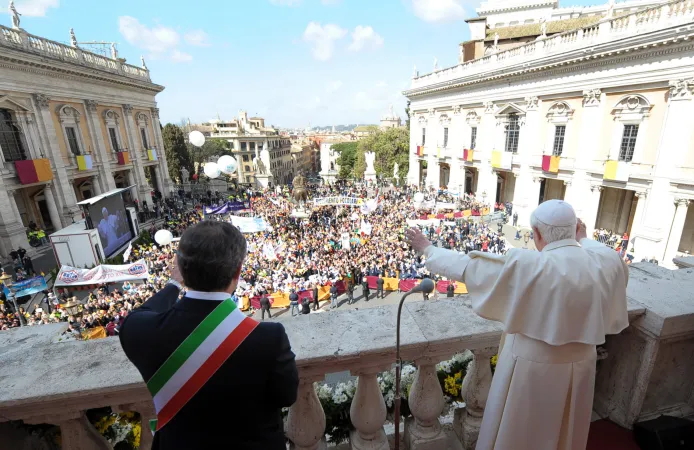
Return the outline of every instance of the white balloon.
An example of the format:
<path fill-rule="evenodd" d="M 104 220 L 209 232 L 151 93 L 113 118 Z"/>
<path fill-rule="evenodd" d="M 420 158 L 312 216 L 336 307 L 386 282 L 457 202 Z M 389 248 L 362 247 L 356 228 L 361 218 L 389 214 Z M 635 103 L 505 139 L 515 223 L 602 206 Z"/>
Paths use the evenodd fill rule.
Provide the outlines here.
<path fill-rule="evenodd" d="M 217 163 L 219 170 L 223 173 L 230 175 L 235 173 L 237 169 L 237 162 L 235 158 L 229 155 L 223 155 L 218 159 Z"/>
<path fill-rule="evenodd" d="M 420 192 L 418 192 L 414 194 L 414 201 L 417 203 L 419 203 L 423 202 L 424 198 L 424 194 Z"/>
<path fill-rule="evenodd" d="M 219 168 L 217 164 L 213 162 L 209 162 L 205 164 L 204 168 L 204 172 L 206 176 L 212 179 L 219 177 L 220 173 L 221 173 Z"/>
<path fill-rule="evenodd" d="M 163 230 L 158 230 L 155 234 L 154 238 L 156 242 L 160 245 L 164 246 L 170 244 L 172 241 L 173 237 L 172 233 L 168 230 L 162 229 Z"/>
<path fill-rule="evenodd" d="M 205 136 L 199 131 L 196 130 L 189 133 L 189 142 L 193 145 L 197 147 L 201 147 L 205 142 Z"/>

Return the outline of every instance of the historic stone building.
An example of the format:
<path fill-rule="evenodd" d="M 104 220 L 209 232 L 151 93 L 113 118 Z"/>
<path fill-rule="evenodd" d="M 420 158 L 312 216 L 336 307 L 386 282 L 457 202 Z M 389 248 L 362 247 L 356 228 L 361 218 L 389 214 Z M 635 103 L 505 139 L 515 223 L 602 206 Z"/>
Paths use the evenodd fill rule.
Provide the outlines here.
<path fill-rule="evenodd" d="M 32 222 L 49 231 L 59 230 L 82 216 L 77 202 L 110 190 L 135 185 L 127 200 L 151 201 L 151 190 L 158 189 L 164 196 L 170 192 L 170 180 L 166 164 L 155 96 L 165 88 L 152 82 L 147 67 L 126 64 L 123 59 L 109 58 L 83 50 L 76 45 L 70 46 L 32 35 L 21 29 L 0 26 L 0 253 L 4 256 L 19 246 L 29 249 L 25 229 Z"/>
<path fill-rule="evenodd" d="M 589 16 L 590 22 L 568 30 L 560 17 L 514 29 L 485 22 L 491 18 L 502 25 L 526 20 L 523 10 L 551 2 L 489 1 L 482 5 L 486 16 L 468 20 L 472 40 L 461 45 L 463 63 L 420 76 L 415 72 L 410 89 L 404 93 L 411 100 L 411 142 L 409 182 L 475 193 L 490 202 L 512 202 L 522 225 L 528 225 L 530 212 L 543 200 L 558 198 L 571 202 L 590 229 L 603 228 L 619 234 L 628 233 L 637 259 L 654 257 L 669 266 L 676 254 L 694 251 L 694 207 L 689 207 L 694 195 L 694 136 L 692 127 L 694 78 L 694 2 L 690 0 L 610 3 L 594 9 L 603 13 Z M 511 15 L 514 8 L 520 11 L 516 19 Z M 504 13 L 503 20 L 491 16 Z"/>

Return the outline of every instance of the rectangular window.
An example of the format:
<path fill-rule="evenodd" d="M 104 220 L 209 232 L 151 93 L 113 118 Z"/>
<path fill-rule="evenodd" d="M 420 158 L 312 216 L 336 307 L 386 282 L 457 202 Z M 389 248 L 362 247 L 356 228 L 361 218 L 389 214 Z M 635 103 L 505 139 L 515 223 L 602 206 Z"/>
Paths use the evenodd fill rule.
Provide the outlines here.
<path fill-rule="evenodd" d="M 632 160 L 637 138 L 639 127 L 639 125 L 625 125 L 621 142 L 619 157 L 620 161 L 630 162 Z"/>
<path fill-rule="evenodd" d="M 476 148 L 477 132 L 477 127 L 471 127 L 471 131 L 470 148 L 474 150 Z"/>
<path fill-rule="evenodd" d="M 21 136 L 21 132 L 19 128 L 13 120 L 10 111 L 5 109 L 0 109 L 0 149 L 5 160 L 9 162 L 11 161 L 26 160 L 26 155 L 25 148 Z"/>
<path fill-rule="evenodd" d="M 508 119 L 508 123 L 506 126 L 506 134 L 505 151 L 508 152 L 515 153 L 518 151 L 519 129 L 519 125 L 518 116 L 515 114 L 509 114 Z"/>
<path fill-rule="evenodd" d="M 109 134 L 109 136 L 113 150 L 116 151 L 120 151 L 119 144 L 118 146 L 118 141 L 115 128 L 108 128 Z"/>
<path fill-rule="evenodd" d="M 423 147 L 426 143 L 426 128 L 422 128 L 422 139 L 421 144 Z"/>
<path fill-rule="evenodd" d="M 241 144 L 241 151 L 246 151 L 247 149 L 247 144 L 248 143 L 244 142 L 239 143 Z"/>
<path fill-rule="evenodd" d="M 448 141 L 448 131 L 449 131 L 447 127 L 445 128 L 444 129 L 443 146 L 445 148 L 447 147 Z"/>
<path fill-rule="evenodd" d="M 249 158 L 248 159 L 248 155 L 243 155 L 242 157 L 244 162 L 248 162 Z"/>
<path fill-rule="evenodd" d="M 140 129 L 141 133 L 142 144 L 144 149 L 149 149 L 146 132 L 147 131 L 143 128 Z"/>
<path fill-rule="evenodd" d="M 75 155 L 81 155 L 79 144 L 77 137 L 76 131 L 74 127 L 65 127 L 65 130 L 68 142 L 68 145 L 71 151 Z"/>
<path fill-rule="evenodd" d="M 552 156 L 561 156 L 563 149 L 565 134 L 566 125 L 559 125 L 555 127 L 555 131 Z"/>

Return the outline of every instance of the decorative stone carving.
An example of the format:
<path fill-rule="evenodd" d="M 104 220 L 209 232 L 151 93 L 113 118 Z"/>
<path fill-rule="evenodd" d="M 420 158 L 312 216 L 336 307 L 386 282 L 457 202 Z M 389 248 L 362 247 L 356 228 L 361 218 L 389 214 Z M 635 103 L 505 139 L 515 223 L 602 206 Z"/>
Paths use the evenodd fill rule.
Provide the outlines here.
<path fill-rule="evenodd" d="M 84 101 L 87 111 L 92 112 L 96 112 L 97 110 L 97 108 L 98 102 L 94 100 L 87 100 L 89 99 L 85 100 Z"/>
<path fill-rule="evenodd" d="M 21 14 L 18 13 L 15 7 L 14 2 L 13 0 L 10 0 L 8 8 L 11 16 L 12 28 L 17 30 L 21 29 L 20 26 L 20 18 Z"/>
<path fill-rule="evenodd" d="M 675 201 L 675 205 L 678 207 L 688 207 L 691 201 L 690 199 L 684 198 L 676 198 Z"/>
<path fill-rule="evenodd" d="M 642 95 L 629 95 L 622 98 L 613 109 L 615 120 L 627 120 L 631 121 L 636 120 L 641 121 L 648 116 L 652 106 L 648 100 Z"/>
<path fill-rule="evenodd" d="M 159 108 L 155 107 L 153 108 L 151 108 L 152 116 L 154 118 L 159 119 Z"/>
<path fill-rule="evenodd" d="M 139 122 L 142 122 L 146 124 L 149 122 L 149 117 L 145 114 L 141 112 L 138 112 L 136 116 L 136 120 Z"/>
<path fill-rule="evenodd" d="M 526 106 L 526 110 L 530 111 L 535 110 L 537 110 L 539 101 L 538 97 L 534 96 L 528 96 L 530 97 L 525 97 Z"/>
<path fill-rule="evenodd" d="M 567 103 L 562 101 L 558 101 L 553 104 L 549 109 L 546 118 L 547 116 L 548 121 L 554 123 L 564 123 L 568 121 L 573 116 L 574 112 Z"/>
<path fill-rule="evenodd" d="M 494 103 L 491 101 L 487 101 L 485 102 L 484 103 L 485 113 L 489 114 L 494 113 Z"/>
<path fill-rule="evenodd" d="M 288 437 L 294 445 L 294 450 L 311 450 L 326 449 L 327 447 L 324 437 L 326 422 L 325 414 L 314 388 L 313 384 L 313 380 L 301 377 L 297 397 L 297 401 L 290 407 L 286 423 L 286 433 Z"/>
<path fill-rule="evenodd" d="M 599 106 L 601 97 L 601 89 L 588 89 L 583 91 L 583 98 L 584 96 L 583 105 L 584 107 Z"/>
<path fill-rule="evenodd" d="M 417 373 L 409 394 L 408 401 L 413 417 L 406 420 L 405 447 L 411 450 L 421 450 L 446 447 L 447 438 L 441 427 L 439 418 L 445 403 L 442 390 L 438 379 L 433 361 L 419 361 Z"/>
<path fill-rule="evenodd" d="M 122 106 L 124 114 L 129 115 L 132 113 L 133 108 L 131 104 L 123 104 Z"/>
<path fill-rule="evenodd" d="M 74 48 L 78 47 L 78 44 L 77 39 L 75 35 L 74 30 L 73 28 L 70 28 L 70 38 L 71 46 Z"/>
<path fill-rule="evenodd" d="M 423 116 L 419 116 L 418 121 L 421 124 L 426 124 L 427 120 L 425 116 L 421 115 Z"/>
<path fill-rule="evenodd" d="M 471 111 L 467 113 L 466 118 L 467 123 L 471 126 L 475 126 L 479 125 L 480 119 L 478 115 L 475 111 Z"/>
<path fill-rule="evenodd" d="M 534 177 L 532 178 L 533 182 L 534 183 L 539 183 L 541 181 L 541 177 Z"/>
<path fill-rule="evenodd" d="M 435 115 L 435 109 L 431 108 L 429 110 L 428 108 L 428 113 L 429 117 L 434 117 Z"/>
<path fill-rule="evenodd" d="M 438 70 L 439 69 L 438 64 L 438 60 L 435 56 L 434 60 L 434 64 L 433 69 L 434 72 Z"/>
<path fill-rule="evenodd" d="M 465 450 L 473 450 L 476 445 L 492 379 L 490 359 L 497 352 L 498 348 L 487 348 L 483 349 L 472 350 L 473 358 L 469 365 L 461 390 L 461 396 L 465 399 L 466 409 L 456 411 L 454 421 L 454 428 Z"/>
<path fill-rule="evenodd" d="M 636 191 L 634 195 L 638 198 L 643 198 L 645 199 L 647 195 L 647 192 L 645 191 Z"/>
<path fill-rule="evenodd" d="M 453 108 L 453 113 L 454 115 L 458 115 L 460 114 L 462 110 L 462 106 L 460 105 L 455 105 Z"/>
<path fill-rule="evenodd" d="M 417 78 L 419 75 L 419 73 L 418 73 L 416 65 L 414 65 L 414 68 L 412 78 Z"/>
<path fill-rule="evenodd" d="M 61 104 L 56 107 L 56 112 L 58 116 L 61 123 L 65 122 L 67 120 L 73 121 L 77 124 L 79 124 L 81 119 L 81 114 L 78 110 L 73 107 L 69 105 Z"/>
<path fill-rule="evenodd" d="M 118 52 L 115 43 L 112 43 L 111 46 L 111 58 L 115 60 L 118 59 Z"/>
<path fill-rule="evenodd" d="M 572 182 L 572 180 L 564 180 L 563 182 L 566 187 L 571 186 Z"/>
<path fill-rule="evenodd" d="M 41 108 L 48 108 L 50 99 L 44 94 L 33 94 L 32 96 L 37 105 Z"/>
<path fill-rule="evenodd" d="M 691 99 L 694 92 L 694 79 L 680 79 L 678 80 L 674 80 L 669 82 L 670 96 L 670 100 L 687 100 Z"/>
<path fill-rule="evenodd" d="M 147 66 L 144 59 L 144 56 L 141 55 L 141 65 L 142 69 L 147 70 L 148 70 Z"/>
<path fill-rule="evenodd" d="M 442 114 L 439 118 L 439 120 L 440 124 L 445 126 L 449 125 L 451 121 L 450 117 L 446 114 Z"/>
<path fill-rule="evenodd" d="M 593 185 L 590 187 L 591 191 L 593 191 L 597 190 L 598 192 L 602 192 L 602 191 L 604 187 L 601 185 Z"/>
<path fill-rule="evenodd" d="M 109 109 L 104 111 L 102 115 L 107 126 L 109 122 L 113 122 L 115 125 L 119 125 L 120 118 L 119 114 L 113 110 Z"/>

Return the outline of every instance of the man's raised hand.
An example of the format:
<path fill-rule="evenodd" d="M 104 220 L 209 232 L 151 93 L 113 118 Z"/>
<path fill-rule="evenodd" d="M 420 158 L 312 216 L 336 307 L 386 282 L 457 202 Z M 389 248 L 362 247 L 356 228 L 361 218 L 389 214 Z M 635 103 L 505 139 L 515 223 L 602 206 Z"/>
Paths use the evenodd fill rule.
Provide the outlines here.
<path fill-rule="evenodd" d="M 580 242 L 583 239 L 587 238 L 587 232 L 585 223 L 579 218 L 577 219 L 576 234 L 576 241 Z"/>
<path fill-rule="evenodd" d="M 426 248 L 431 245 L 431 243 L 418 228 L 409 228 L 405 233 L 405 238 L 406 242 L 410 244 L 413 249 L 419 253 L 423 253 Z"/>

